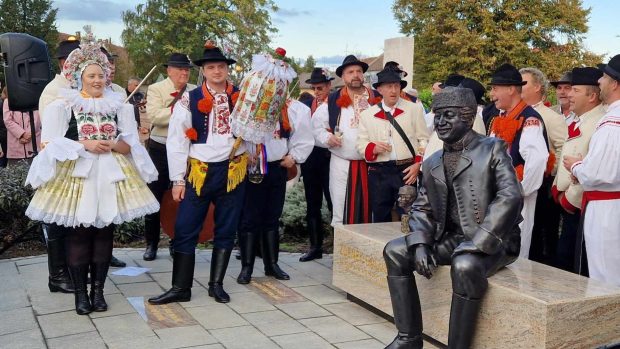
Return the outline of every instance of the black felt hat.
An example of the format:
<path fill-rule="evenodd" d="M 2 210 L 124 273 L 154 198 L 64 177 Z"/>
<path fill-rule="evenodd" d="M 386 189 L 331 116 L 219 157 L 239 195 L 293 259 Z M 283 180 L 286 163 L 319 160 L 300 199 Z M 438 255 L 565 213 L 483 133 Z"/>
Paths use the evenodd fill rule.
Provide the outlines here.
<path fill-rule="evenodd" d="M 325 83 L 335 79 L 334 78 L 329 76 L 326 70 L 322 68 L 314 68 L 311 73 L 310 79 L 305 80 L 306 83 L 311 84 Z"/>
<path fill-rule="evenodd" d="M 353 65 L 358 65 L 363 68 L 362 69 L 364 73 L 366 72 L 368 68 L 368 64 L 364 62 L 359 60 L 353 55 L 347 55 L 343 61 L 342 65 L 337 68 L 336 70 L 336 74 L 338 77 L 342 77 L 343 70 L 347 67 Z"/>
<path fill-rule="evenodd" d="M 571 71 L 567 71 L 562 75 L 560 79 L 555 81 L 551 81 L 550 84 L 557 88 L 559 84 L 571 84 L 572 80 L 572 73 Z"/>
<path fill-rule="evenodd" d="M 458 87 L 467 88 L 472 90 L 477 101 L 478 105 L 485 105 L 486 101 L 484 100 L 484 96 L 486 91 L 485 87 L 479 82 L 477 80 L 469 78 L 464 78 L 458 86 Z"/>
<path fill-rule="evenodd" d="M 224 62 L 229 65 L 236 63 L 236 60 L 225 57 L 223 53 L 220 48 L 215 46 L 212 42 L 208 41 L 207 42 L 204 47 L 205 47 L 202 58 L 197 59 L 192 62 L 199 67 L 206 63 L 211 62 Z"/>
<path fill-rule="evenodd" d="M 193 66 L 190 61 L 190 60 L 186 54 L 180 53 L 172 53 L 169 57 L 168 62 L 163 64 L 164 67 L 168 67 L 168 66 L 172 67 L 181 68 L 192 68 Z"/>
<path fill-rule="evenodd" d="M 597 86 L 599 85 L 598 81 L 603 75 L 603 71 L 597 68 L 593 67 L 584 67 L 582 68 L 574 68 L 572 71 L 572 76 L 571 85 L 584 85 Z"/>
<path fill-rule="evenodd" d="M 492 79 L 490 85 L 499 85 L 516 86 L 520 86 L 525 85 L 528 81 L 523 81 L 522 77 L 520 73 L 517 68 L 512 65 L 506 63 L 499 66 L 493 74 Z"/>
<path fill-rule="evenodd" d="M 613 57 L 612 57 L 608 64 L 599 66 L 599 67 L 603 72 L 611 77 L 616 80 L 620 81 L 620 54 Z"/>
<path fill-rule="evenodd" d="M 393 61 L 389 61 L 384 65 L 384 69 L 392 69 L 396 71 L 401 74 L 401 77 L 405 77 L 409 74 L 407 72 L 402 69 L 402 68 L 397 62 Z"/>
<path fill-rule="evenodd" d="M 383 83 L 387 83 L 400 82 L 401 90 L 407 86 L 407 82 L 401 79 L 400 72 L 390 68 L 385 68 L 377 74 L 378 81 L 372 85 L 375 89 Z"/>
<path fill-rule="evenodd" d="M 78 48 L 79 48 L 80 42 L 79 40 L 72 36 L 70 36 L 67 40 L 61 41 L 58 45 L 55 58 L 60 59 L 66 59 L 72 51 Z"/>
<path fill-rule="evenodd" d="M 457 87 L 462 81 L 465 77 L 464 76 L 459 74 L 454 73 L 449 75 L 448 76 L 444 82 L 440 84 L 440 88 L 451 87 Z"/>

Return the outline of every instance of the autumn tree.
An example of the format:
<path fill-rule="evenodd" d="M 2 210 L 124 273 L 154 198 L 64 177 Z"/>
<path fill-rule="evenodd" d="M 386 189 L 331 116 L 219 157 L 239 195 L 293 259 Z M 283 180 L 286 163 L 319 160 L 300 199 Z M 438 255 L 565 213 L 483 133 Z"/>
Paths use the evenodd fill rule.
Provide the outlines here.
<path fill-rule="evenodd" d="M 237 60 L 237 69 L 248 70 L 251 62 L 251 55 L 265 49 L 269 43 L 269 34 L 276 32 L 271 22 L 270 11 L 278 10 L 272 0 L 149 0 L 145 3 L 137 5 L 134 10 L 123 12 L 122 16 L 125 28 L 122 34 L 122 39 L 135 68 L 136 75 L 143 76 L 150 70 L 153 65 L 165 63 L 170 53 L 177 52 L 187 53 L 192 59 L 202 56 L 204 42 L 209 39 L 224 49 L 226 55 Z"/>
<path fill-rule="evenodd" d="M 306 59 L 305 63 L 304 63 L 302 71 L 305 72 L 312 72 L 312 71 L 316 66 L 316 61 L 312 55 L 309 55 Z"/>
<path fill-rule="evenodd" d="M 557 78 L 564 72 L 577 66 L 598 64 L 603 58 L 585 49 L 582 41 L 588 29 L 586 22 L 591 9 L 584 8 L 581 0 L 395 0 L 393 10 L 402 32 L 415 37 L 415 83 L 420 86 L 428 86 L 435 81 L 442 81 L 450 73 L 457 72 L 487 83 L 493 70 L 501 64 L 507 62 L 519 67 L 533 66 L 539 68 L 552 79 Z"/>

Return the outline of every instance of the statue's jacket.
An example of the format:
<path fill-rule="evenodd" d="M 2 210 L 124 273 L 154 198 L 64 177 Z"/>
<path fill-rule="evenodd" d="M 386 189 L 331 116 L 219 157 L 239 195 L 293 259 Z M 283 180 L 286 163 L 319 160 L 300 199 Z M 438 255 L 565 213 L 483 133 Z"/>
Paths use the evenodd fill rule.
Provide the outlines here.
<path fill-rule="evenodd" d="M 502 252 L 509 256 L 518 256 L 520 245 L 520 230 L 518 224 L 522 221 L 521 212 L 523 201 L 522 189 L 518 180 L 504 141 L 496 138 L 486 137 L 471 131 L 464 138 L 464 146 L 454 174 L 453 185 L 462 231 L 466 240 L 470 240 L 483 253 L 491 255 Z M 411 233 L 405 237 L 409 247 L 419 244 L 425 244 L 431 247 L 450 237 L 453 232 L 446 231 L 448 192 L 443 160 L 443 149 L 435 153 L 423 163 L 424 172 L 421 179 L 417 197 L 412 206 L 409 224 Z"/>

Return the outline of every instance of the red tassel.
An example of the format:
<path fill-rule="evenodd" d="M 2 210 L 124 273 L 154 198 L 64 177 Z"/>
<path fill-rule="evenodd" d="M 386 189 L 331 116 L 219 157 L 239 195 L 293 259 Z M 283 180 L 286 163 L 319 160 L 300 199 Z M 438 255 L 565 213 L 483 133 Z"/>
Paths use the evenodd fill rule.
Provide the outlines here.
<path fill-rule="evenodd" d="M 209 96 L 202 99 L 198 102 L 198 110 L 204 114 L 208 114 L 210 113 L 213 106 L 213 101 L 210 95 L 207 95 Z"/>
<path fill-rule="evenodd" d="M 281 110 L 282 120 L 282 126 L 286 132 L 290 132 L 291 131 L 291 127 L 288 114 L 288 104 L 290 103 L 285 103 L 282 108 Z"/>
<path fill-rule="evenodd" d="M 192 128 L 188 128 L 185 133 L 189 140 L 195 141 L 198 139 L 198 135 L 196 129 Z"/>
<path fill-rule="evenodd" d="M 556 157 L 554 152 L 552 151 L 550 151 L 546 167 L 545 175 L 547 176 L 551 175 L 552 172 L 556 162 Z"/>

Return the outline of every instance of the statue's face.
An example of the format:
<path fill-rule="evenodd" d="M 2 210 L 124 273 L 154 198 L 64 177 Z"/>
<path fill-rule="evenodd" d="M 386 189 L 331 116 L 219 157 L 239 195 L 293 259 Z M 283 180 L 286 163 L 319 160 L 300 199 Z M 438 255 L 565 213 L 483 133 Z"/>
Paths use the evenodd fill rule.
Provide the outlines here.
<path fill-rule="evenodd" d="M 398 205 L 403 208 L 404 208 L 409 205 L 413 202 L 413 196 L 410 194 L 400 194 L 398 198 Z"/>
<path fill-rule="evenodd" d="M 439 108 L 435 110 L 434 123 L 435 129 L 437 132 L 439 139 L 446 143 L 452 144 L 462 139 L 465 134 L 473 127 L 473 117 L 463 115 L 463 108 L 453 107 L 447 107 L 445 108 Z"/>

